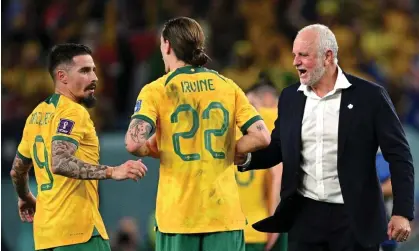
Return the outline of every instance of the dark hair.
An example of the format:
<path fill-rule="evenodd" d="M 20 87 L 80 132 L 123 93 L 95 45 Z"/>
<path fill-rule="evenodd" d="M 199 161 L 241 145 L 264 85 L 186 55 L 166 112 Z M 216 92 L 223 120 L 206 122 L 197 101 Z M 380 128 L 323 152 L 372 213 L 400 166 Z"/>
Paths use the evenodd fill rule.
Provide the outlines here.
<path fill-rule="evenodd" d="M 175 53 L 176 57 L 184 62 L 193 66 L 203 66 L 208 62 L 209 58 L 206 54 L 204 50 L 205 38 L 203 31 L 200 25 L 193 19 L 186 17 L 180 17 L 169 20 L 165 24 L 162 33 L 163 40 L 168 40 Z"/>
<path fill-rule="evenodd" d="M 48 56 L 48 70 L 53 80 L 55 79 L 54 74 L 54 72 L 57 66 L 64 63 L 65 64 L 69 64 L 73 63 L 73 57 L 81 55 L 92 55 L 92 52 L 90 48 L 84 45 L 80 44 L 68 43 L 63 44 L 55 45 L 51 50 Z"/>

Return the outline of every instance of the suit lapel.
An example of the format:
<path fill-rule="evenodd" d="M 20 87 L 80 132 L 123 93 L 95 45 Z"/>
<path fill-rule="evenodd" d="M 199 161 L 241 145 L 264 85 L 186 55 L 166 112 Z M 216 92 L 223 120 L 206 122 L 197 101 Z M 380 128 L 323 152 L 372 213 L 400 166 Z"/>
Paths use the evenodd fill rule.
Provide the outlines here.
<path fill-rule="evenodd" d="M 300 156 L 302 147 L 301 142 L 301 136 L 302 122 L 304 114 L 306 100 L 307 98 L 302 91 L 297 91 L 295 99 L 293 103 L 293 107 L 290 107 L 293 114 L 291 124 L 292 128 L 291 130 L 292 132 L 290 136 L 291 137 L 290 142 L 293 142 L 292 146 L 294 149 L 295 156 L 294 157 L 297 162 L 296 163 L 300 164 Z"/>
<path fill-rule="evenodd" d="M 338 135 L 338 158 L 341 156 L 344 150 L 345 142 L 347 138 L 350 127 L 351 129 L 353 115 L 359 107 L 356 106 L 355 86 L 352 84 L 349 88 L 342 90 L 339 118 Z"/>

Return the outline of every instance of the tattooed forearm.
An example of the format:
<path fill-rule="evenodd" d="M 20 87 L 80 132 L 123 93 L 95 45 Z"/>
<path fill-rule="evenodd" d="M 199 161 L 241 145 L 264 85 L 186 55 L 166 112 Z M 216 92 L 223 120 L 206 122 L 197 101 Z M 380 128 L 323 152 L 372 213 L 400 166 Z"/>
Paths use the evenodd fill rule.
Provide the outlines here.
<path fill-rule="evenodd" d="M 26 162 L 20 158 L 16 155 L 16 156 L 13 162 L 12 169 L 11 173 L 10 173 L 15 190 L 20 198 L 24 198 L 30 193 L 29 186 L 29 177 L 28 173 L 32 165 L 32 162 Z"/>
<path fill-rule="evenodd" d="M 143 145 L 146 141 L 151 135 L 150 135 L 152 128 L 152 127 L 149 123 L 144 121 L 145 120 L 137 119 L 133 119 L 130 124 L 129 127 L 126 138 L 129 135 L 130 138 L 134 143 Z"/>
<path fill-rule="evenodd" d="M 76 145 L 72 143 L 65 141 L 60 140 L 56 140 L 52 142 L 52 169 L 54 173 L 64 176 L 76 179 L 91 180 L 107 179 L 110 175 L 110 167 L 103 165 L 96 165 L 87 163 L 75 157 L 74 154 L 77 149 Z"/>

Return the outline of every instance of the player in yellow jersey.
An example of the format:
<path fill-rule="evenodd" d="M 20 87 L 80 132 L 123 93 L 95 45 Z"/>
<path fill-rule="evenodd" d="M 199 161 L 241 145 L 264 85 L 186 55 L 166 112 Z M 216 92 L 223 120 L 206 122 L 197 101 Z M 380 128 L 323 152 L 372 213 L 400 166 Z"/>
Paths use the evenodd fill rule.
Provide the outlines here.
<path fill-rule="evenodd" d="M 249 223 L 244 230 L 246 246 L 246 251 L 258 251 L 271 250 L 277 239 L 278 235 L 259 232 L 253 229 L 251 225 L 256 222 L 273 214 L 275 209 L 279 202 L 279 194 L 282 171 L 282 165 L 281 164 L 270 169 L 261 170 L 257 170 L 247 173 L 236 171 L 236 179 L 239 186 L 240 199 L 242 204 L 243 209 Z M 247 93 L 249 100 L 260 113 L 266 124 L 269 131 L 273 130 L 274 124 L 277 114 L 271 113 L 270 108 L 266 105 L 271 101 L 269 98 L 273 97 L 272 101 L 275 103 L 276 90 L 260 83 L 253 86 Z M 261 99 L 261 92 L 261 88 L 264 94 L 267 89 L 271 95 L 265 100 Z"/>
<path fill-rule="evenodd" d="M 262 215 L 264 213 L 272 216 L 279 202 L 280 198 L 280 191 L 282 175 L 282 163 L 281 163 L 272 168 L 263 170 L 256 170 L 252 173 L 246 174 L 236 170 L 236 178 L 238 178 L 239 189 L 245 213 L 248 213 L 252 216 L 248 216 L 249 224 L 245 229 L 246 247 L 246 251 L 268 250 L 275 251 L 287 251 L 287 234 L 270 233 L 268 234 L 256 231 L 251 225 L 257 221 L 267 217 Z M 274 123 L 278 115 L 277 111 L 278 99 L 277 91 L 267 79 L 260 78 L 260 83 L 252 87 L 247 94 L 250 102 L 254 105 L 261 115 L 270 131 L 274 129 Z M 262 237 L 266 239 L 266 243 L 261 243 Z M 244 183 L 245 185 L 240 186 L 240 182 Z"/>
<path fill-rule="evenodd" d="M 222 76 L 216 72 L 203 67 L 208 58 L 204 51 L 204 34 L 199 24 L 193 19 L 181 17 L 167 21 L 163 29 L 161 39 L 161 50 L 167 74 L 144 87 L 140 92 L 126 137 L 126 146 L 128 151 L 138 156 L 151 155 L 160 157 L 160 171 L 156 210 L 156 250 L 179 251 L 191 250 L 198 251 L 210 250 L 241 251 L 245 249 L 243 231 L 246 221 L 240 205 L 239 195 L 234 173 L 234 152 L 246 154 L 256 149 L 266 147 L 270 142 L 269 132 L 260 116 L 237 85 L 233 81 Z M 246 135 L 236 142 L 235 129 L 237 125 Z M 146 140 L 156 128 L 156 133 L 151 140 Z"/>
<path fill-rule="evenodd" d="M 84 45 L 72 44 L 63 44 L 54 47 L 49 56 L 49 71 L 54 81 L 55 93 L 39 104 L 28 117 L 12 168 L 11 175 L 18 197 L 18 209 L 22 221 L 33 222 L 35 250 L 71 251 L 75 250 L 79 251 L 92 250 L 106 251 L 110 250 L 107 233 L 99 211 L 98 180 L 105 179 L 113 179 L 117 180 L 132 179 L 137 180 L 145 175 L 146 167 L 139 161 L 128 161 L 118 167 L 113 167 L 99 164 L 99 141 L 92 121 L 86 108 L 92 107 L 95 102 L 94 92 L 98 81 L 95 72 L 95 65 L 91 56 L 91 50 Z M 28 173 L 33 164 L 38 187 L 37 199 L 30 191 L 28 185 Z"/>

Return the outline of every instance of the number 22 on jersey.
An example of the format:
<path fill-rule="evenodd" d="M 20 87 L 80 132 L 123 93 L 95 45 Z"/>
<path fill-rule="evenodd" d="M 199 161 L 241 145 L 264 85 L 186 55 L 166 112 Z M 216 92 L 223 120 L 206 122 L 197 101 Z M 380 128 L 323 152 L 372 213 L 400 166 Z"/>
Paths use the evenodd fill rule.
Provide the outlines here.
<path fill-rule="evenodd" d="M 183 154 L 180 149 L 180 137 L 185 139 L 189 139 L 193 138 L 196 134 L 200 125 L 199 124 L 199 115 L 197 111 L 189 104 L 183 104 L 178 106 L 171 116 L 171 123 L 178 123 L 179 121 L 178 117 L 180 112 L 191 112 L 192 116 L 192 127 L 189 131 L 185 132 L 180 132 L 172 134 L 172 139 L 175 153 L 184 161 L 189 161 L 200 160 L 201 157 L 199 153 Z M 225 152 L 218 152 L 213 149 L 211 143 L 211 136 L 219 137 L 223 136 L 226 132 L 229 126 L 229 113 L 220 102 L 211 102 L 203 112 L 202 115 L 202 119 L 210 119 L 210 111 L 216 109 L 222 110 L 223 116 L 223 123 L 221 128 L 209 128 L 204 131 L 204 137 L 205 149 L 216 159 L 225 159 Z"/>

